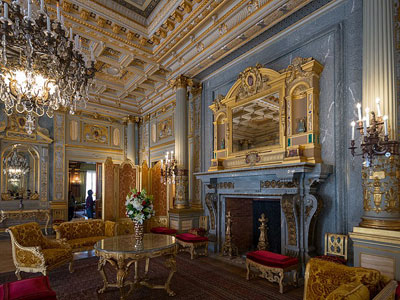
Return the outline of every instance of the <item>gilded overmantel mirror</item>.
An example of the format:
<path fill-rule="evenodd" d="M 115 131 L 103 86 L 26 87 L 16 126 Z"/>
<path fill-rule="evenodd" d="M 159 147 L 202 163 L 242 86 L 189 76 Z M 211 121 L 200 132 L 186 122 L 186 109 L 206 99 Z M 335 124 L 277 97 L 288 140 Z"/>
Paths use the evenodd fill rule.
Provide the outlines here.
<path fill-rule="evenodd" d="M 260 65 L 247 68 L 239 74 L 239 78 L 225 96 L 219 95 L 210 107 L 214 114 L 214 154 L 209 171 L 225 169 L 241 168 L 250 166 L 299 162 L 307 162 L 316 163 L 321 162 L 320 153 L 318 117 L 319 76 L 323 69 L 322 65 L 312 58 L 305 59 L 297 57 L 285 70 L 278 72 L 271 69 L 264 68 Z"/>

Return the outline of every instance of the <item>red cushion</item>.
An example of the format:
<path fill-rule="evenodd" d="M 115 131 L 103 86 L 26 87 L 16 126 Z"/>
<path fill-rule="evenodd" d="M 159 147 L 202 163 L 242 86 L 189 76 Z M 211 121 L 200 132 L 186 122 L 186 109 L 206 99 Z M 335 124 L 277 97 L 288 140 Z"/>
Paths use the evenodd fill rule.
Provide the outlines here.
<path fill-rule="evenodd" d="M 400 300 L 400 281 L 398 281 L 398 287 L 397 285 L 395 296 L 396 294 L 396 300 Z"/>
<path fill-rule="evenodd" d="M 273 267 L 284 268 L 292 266 L 298 264 L 298 259 L 267 251 L 261 250 L 257 250 L 259 251 L 255 251 L 247 253 L 246 257 L 251 260 L 266 266 Z"/>
<path fill-rule="evenodd" d="M 176 235 L 176 238 L 185 242 L 192 242 L 192 243 L 208 241 L 208 238 L 206 237 L 197 236 L 190 233 L 182 233 L 184 234 L 180 234 Z"/>
<path fill-rule="evenodd" d="M 315 258 L 323 260 L 332 262 L 341 264 L 346 265 L 346 260 L 342 257 L 326 255 L 321 256 L 313 257 Z"/>
<path fill-rule="evenodd" d="M 55 292 L 50 288 L 49 281 L 47 276 L 42 276 L 38 277 L 3 284 L 0 289 L 0 300 L 57 300 Z"/>
<path fill-rule="evenodd" d="M 153 233 L 160 234 L 165 234 L 169 235 L 176 234 L 177 231 L 175 229 L 171 229 L 166 227 L 154 227 L 149 230 Z"/>

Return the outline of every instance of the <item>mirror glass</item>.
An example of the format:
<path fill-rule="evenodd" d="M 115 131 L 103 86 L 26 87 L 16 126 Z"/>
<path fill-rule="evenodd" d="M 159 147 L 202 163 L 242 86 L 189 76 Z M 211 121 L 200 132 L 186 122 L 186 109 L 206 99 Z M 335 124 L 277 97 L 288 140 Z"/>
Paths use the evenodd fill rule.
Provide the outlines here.
<path fill-rule="evenodd" d="M 3 201 L 14 200 L 39 200 L 39 193 L 38 189 L 39 177 L 39 156 L 35 149 L 27 145 L 15 144 L 5 149 L 5 150 L 2 154 L 1 166 L 2 170 L 2 191 L 1 198 Z"/>
<path fill-rule="evenodd" d="M 273 93 L 258 99 L 253 100 L 232 109 L 232 151 L 235 152 L 263 147 L 277 145 L 279 144 L 279 93 Z"/>

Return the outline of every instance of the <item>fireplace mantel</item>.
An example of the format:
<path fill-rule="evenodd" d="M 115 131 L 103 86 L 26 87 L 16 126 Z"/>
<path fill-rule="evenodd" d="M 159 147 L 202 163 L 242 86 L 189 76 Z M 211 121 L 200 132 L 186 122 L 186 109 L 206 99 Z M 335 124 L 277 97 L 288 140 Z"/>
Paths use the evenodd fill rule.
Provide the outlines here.
<path fill-rule="evenodd" d="M 314 230 L 318 214 L 323 206 L 323 202 L 317 191 L 319 184 L 325 181 L 332 171 L 332 166 L 324 164 L 304 163 L 285 164 L 250 167 L 239 169 L 213 171 L 193 174 L 202 181 L 203 186 L 205 206 L 207 207 L 210 221 L 210 236 L 214 243 L 214 251 L 220 251 L 224 241 L 225 225 L 225 198 L 230 197 L 275 198 L 279 198 L 281 203 L 282 253 L 288 255 L 297 256 L 304 265 L 314 250 Z"/>

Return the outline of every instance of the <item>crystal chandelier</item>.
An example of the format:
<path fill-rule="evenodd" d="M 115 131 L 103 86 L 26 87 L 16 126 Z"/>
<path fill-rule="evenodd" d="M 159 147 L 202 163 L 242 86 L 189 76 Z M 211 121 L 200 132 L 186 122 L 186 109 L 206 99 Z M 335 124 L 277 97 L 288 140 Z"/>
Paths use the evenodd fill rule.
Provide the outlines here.
<path fill-rule="evenodd" d="M 77 107 L 85 107 L 89 94 L 89 89 L 95 73 L 93 49 L 91 48 L 91 60 L 82 51 L 81 40 L 78 35 L 73 36 L 72 27 L 68 31 L 64 24 L 64 18 L 61 14 L 60 8 L 57 3 L 57 20 L 52 21 L 44 4 L 44 0 L 40 0 L 40 9 L 32 13 L 32 0 L 27 0 L 26 7 L 22 6 L 18 0 L 12 1 L 11 5 L 0 0 L 0 4 L 3 9 L 0 21 L 1 26 L 0 31 L 1 38 L 0 53 L 0 96 L 5 105 L 5 114 L 10 115 L 16 112 L 27 114 L 26 127 L 28 134 L 32 133 L 36 126 L 35 121 L 35 116 L 40 117 L 46 113 L 49 118 L 53 117 L 54 111 L 63 107 L 73 114 Z"/>
<path fill-rule="evenodd" d="M 169 153 L 168 151 L 165 157 L 165 164 L 163 160 L 161 160 L 161 183 L 167 184 L 174 184 L 175 182 L 175 177 L 177 173 L 177 162 L 175 159 L 173 151 L 171 151 L 171 155 L 169 157 Z"/>
<path fill-rule="evenodd" d="M 27 159 L 17 153 L 17 148 L 16 150 L 15 146 L 11 154 L 12 155 L 10 155 L 4 159 L 4 168 L 3 172 L 8 175 L 8 180 L 12 182 L 15 182 L 20 180 L 21 176 L 22 176 L 29 172 L 30 169 L 29 166 Z"/>
<path fill-rule="evenodd" d="M 361 108 L 361 103 L 357 103 L 358 115 L 358 129 L 363 137 L 360 146 L 361 153 L 356 154 L 355 137 L 355 130 L 356 122 L 352 120 L 351 124 L 352 130 L 351 147 L 349 147 L 353 156 L 360 155 L 364 158 L 364 165 L 370 168 L 372 160 L 375 156 L 384 155 L 389 158 L 392 155 L 399 155 L 399 142 L 394 140 L 389 140 L 388 131 L 388 118 L 386 115 L 382 117 L 380 107 L 380 99 L 376 98 L 377 110 L 377 115 L 367 107 L 365 110 L 366 114 L 363 118 Z"/>

